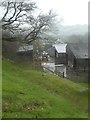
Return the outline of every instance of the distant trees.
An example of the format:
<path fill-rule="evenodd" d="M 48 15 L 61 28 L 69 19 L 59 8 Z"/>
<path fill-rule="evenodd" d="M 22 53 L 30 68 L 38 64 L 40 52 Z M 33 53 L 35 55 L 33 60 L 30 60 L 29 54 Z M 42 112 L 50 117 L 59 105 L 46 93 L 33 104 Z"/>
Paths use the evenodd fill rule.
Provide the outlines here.
<path fill-rule="evenodd" d="M 72 35 L 67 37 L 67 42 L 72 43 L 88 43 L 88 33 L 87 33 L 83 35 Z"/>

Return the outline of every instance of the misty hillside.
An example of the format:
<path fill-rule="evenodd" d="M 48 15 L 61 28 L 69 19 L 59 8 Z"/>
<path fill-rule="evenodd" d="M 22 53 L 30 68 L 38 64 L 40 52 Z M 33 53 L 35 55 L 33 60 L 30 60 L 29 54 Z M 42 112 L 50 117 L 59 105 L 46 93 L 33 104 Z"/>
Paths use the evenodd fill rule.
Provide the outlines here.
<path fill-rule="evenodd" d="M 60 26 L 60 37 L 64 42 L 75 43 L 82 43 L 80 42 L 84 43 L 88 43 L 88 26 L 86 25 L 74 25 L 72 26 Z"/>
<path fill-rule="evenodd" d="M 78 36 L 78 34 L 82 35 L 88 32 L 88 26 L 86 25 L 75 25 L 71 26 L 60 26 L 60 31 L 61 35 L 68 35 L 69 36 L 73 34 L 77 34 Z"/>

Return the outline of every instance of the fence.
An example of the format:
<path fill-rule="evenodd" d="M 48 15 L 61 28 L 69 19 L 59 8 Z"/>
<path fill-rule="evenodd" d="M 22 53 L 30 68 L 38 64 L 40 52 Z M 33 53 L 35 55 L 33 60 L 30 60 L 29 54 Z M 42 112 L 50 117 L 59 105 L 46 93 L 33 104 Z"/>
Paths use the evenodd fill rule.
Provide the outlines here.
<path fill-rule="evenodd" d="M 63 72 L 58 71 L 54 70 L 54 71 L 47 67 L 43 66 L 43 68 L 44 72 L 51 73 L 52 74 L 60 76 L 58 77 L 66 78 L 65 73 Z"/>

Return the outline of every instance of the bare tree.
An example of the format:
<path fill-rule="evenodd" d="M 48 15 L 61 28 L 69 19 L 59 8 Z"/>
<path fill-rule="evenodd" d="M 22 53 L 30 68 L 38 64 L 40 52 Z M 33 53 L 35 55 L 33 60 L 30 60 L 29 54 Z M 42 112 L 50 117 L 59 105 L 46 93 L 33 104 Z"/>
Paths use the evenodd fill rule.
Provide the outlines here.
<path fill-rule="evenodd" d="M 6 1 L 2 2 L 1 6 L 5 8 L 6 10 L 1 20 L 2 24 L 2 28 L 5 30 L 7 30 L 7 29 L 13 33 L 17 30 L 18 31 L 26 37 L 23 38 L 23 42 L 24 42 L 28 43 L 33 41 L 39 37 L 40 37 L 39 35 L 44 31 L 48 29 L 49 31 L 51 26 L 52 25 L 56 15 L 52 12 L 52 10 L 49 11 L 48 14 L 44 14 L 40 13 L 36 15 L 35 14 L 36 11 L 35 10 L 37 7 L 35 3 L 31 1 L 27 2 L 28 1 L 20 2 L 16 2 L 18 1 L 12 2 L 13 1 L 5 2 Z M 23 28 L 27 27 L 26 28 L 26 29 Z"/>
<path fill-rule="evenodd" d="M 50 10 L 48 13 L 49 14 L 40 14 L 35 18 L 31 19 L 29 18 L 28 24 L 30 25 L 29 29 L 26 30 L 28 31 L 26 37 L 25 35 L 25 40 L 29 42 L 30 42 L 38 38 L 39 36 L 40 38 L 40 34 L 41 34 L 47 30 L 50 30 L 51 25 L 52 25 L 56 15 Z"/>
<path fill-rule="evenodd" d="M 2 4 L 0 6 L 4 8 L 5 10 L 5 12 L 1 20 L 2 24 L 2 28 L 5 29 L 9 29 L 12 33 L 14 29 L 18 29 L 20 25 L 25 24 L 27 16 L 29 15 L 29 17 L 36 7 L 36 4 L 35 3 L 30 1 L 29 3 L 28 1 L 28 3 L 24 1 L 25 2 L 20 2 L 14 1 L 16 2 L 8 1 L 9 2 L 5 1 L 0 3 Z"/>

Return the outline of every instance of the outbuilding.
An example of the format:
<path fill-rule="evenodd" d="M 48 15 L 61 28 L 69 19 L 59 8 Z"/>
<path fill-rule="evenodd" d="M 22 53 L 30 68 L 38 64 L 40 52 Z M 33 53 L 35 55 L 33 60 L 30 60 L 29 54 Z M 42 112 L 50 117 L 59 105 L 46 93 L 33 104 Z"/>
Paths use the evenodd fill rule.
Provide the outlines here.
<path fill-rule="evenodd" d="M 56 44 L 54 45 L 55 49 L 55 64 L 62 64 L 67 65 L 68 63 L 68 56 L 66 50 L 66 48 L 67 44 L 62 43 L 60 44 Z"/>
<path fill-rule="evenodd" d="M 78 43 L 74 44 L 76 43 L 72 44 L 68 44 L 67 48 L 68 60 L 68 65 L 72 65 L 74 69 L 76 69 L 81 70 L 79 69 L 84 70 L 88 69 L 88 63 L 89 59 L 88 54 L 88 44 L 82 43 L 84 44 Z"/>
<path fill-rule="evenodd" d="M 20 46 L 17 51 L 17 55 L 19 55 L 17 57 L 23 60 L 32 60 L 33 58 L 33 45 L 22 45 L 24 46 Z"/>

